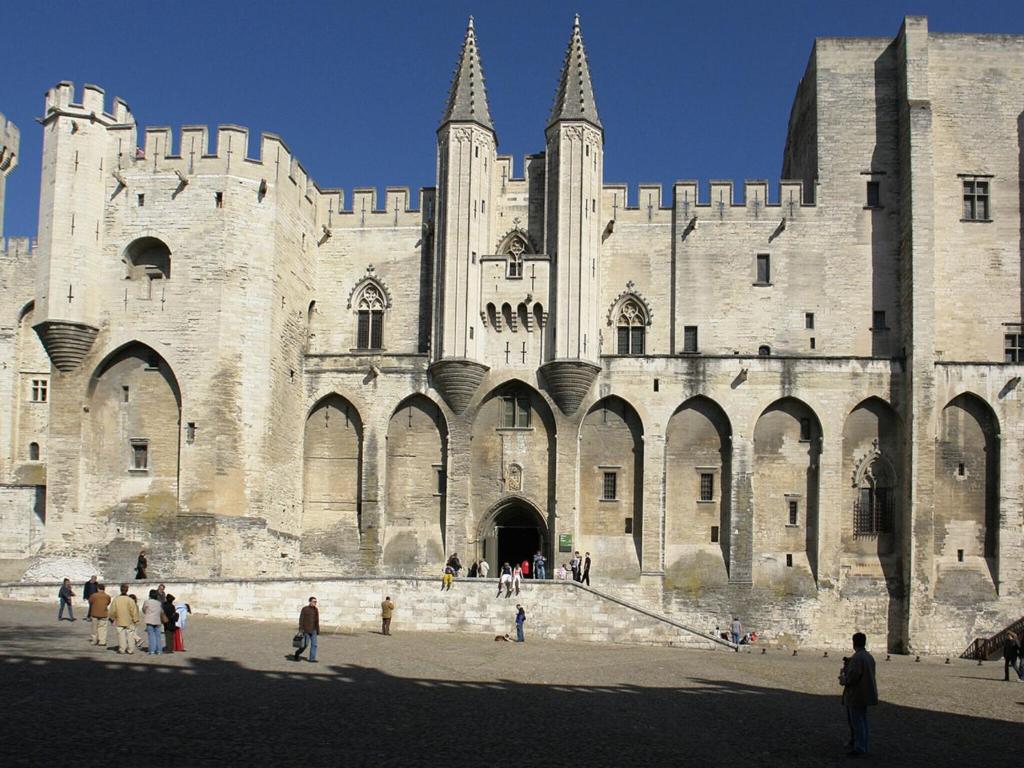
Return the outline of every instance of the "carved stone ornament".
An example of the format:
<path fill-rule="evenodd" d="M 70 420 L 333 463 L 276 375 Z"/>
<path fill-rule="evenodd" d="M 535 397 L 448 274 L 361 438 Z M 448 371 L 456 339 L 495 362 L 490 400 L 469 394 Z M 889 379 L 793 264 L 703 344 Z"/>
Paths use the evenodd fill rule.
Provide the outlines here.
<path fill-rule="evenodd" d="M 606 317 L 608 326 L 616 325 L 627 306 L 628 302 L 632 302 L 640 309 L 643 316 L 643 325 L 650 326 L 652 322 L 653 312 L 647 300 L 640 292 L 635 290 L 635 285 L 632 280 L 626 283 L 626 289 L 619 294 L 613 301 L 610 306 Z M 629 323 L 633 325 L 642 323 Z"/>
<path fill-rule="evenodd" d="M 392 297 L 388 286 L 382 279 L 375 275 L 375 266 L 371 263 L 367 267 L 366 274 L 351 288 L 347 302 L 347 309 L 352 309 L 355 302 L 362 302 L 365 296 L 372 291 L 381 303 L 380 309 L 390 309 L 392 305 Z"/>
<path fill-rule="evenodd" d="M 453 129 L 452 134 L 455 140 L 460 143 L 471 142 L 473 138 L 473 131 L 468 128 L 460 128 Z"/>
<path fill-rule="evenodd" d="M 521 466 L 517 463 L 510 464 L 506 473 L 506 490 L 510 492 L 521 492 L 523 487 L 523 471 Z"/>
<path fill-rule="evenodd" d="M 853 488 L 865 487 L 865 484 L 875 485 L 879 479 L 891 482 L 895 480 L 895 471 L 888 459 L 881 452 L 877 438 L 872 441 L 872 448 L 868 451 L 855 462 L 851 479 Z"/>

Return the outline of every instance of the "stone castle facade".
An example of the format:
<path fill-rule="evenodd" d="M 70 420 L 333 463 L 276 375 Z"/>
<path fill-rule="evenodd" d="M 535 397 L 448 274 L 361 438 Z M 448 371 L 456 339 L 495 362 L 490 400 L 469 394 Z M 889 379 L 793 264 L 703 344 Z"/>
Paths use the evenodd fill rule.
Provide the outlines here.
<path fill-rule="evenodd" d="M 544 550 L 551 565 L 588 550 L 603 586 L 701 626 L 733 612 L 769 634 L 840 639 L 857 627 L 897 649 L 956 649 L 1024 614 L 1022 237 L 1024 140 L 1024 37 L 932 34 L 923 18 L 911 17 L 893 39 L 818 39 L 792 106 L 781 185 L 676 182 L 667 201 L 656 184 L 632 192 L 603 178 L 603 131 L 579 26 L 574 24 L 542 151 L 519 168 L 499 153 L 472 22 L 467 31 L 437 139 L 437 186 L 411 201 L 408 189 L 321 189 L 277 135 L 254 140 L 238 126 L 139 129 L 127 105 L 95 87 L 58 83 L 46 96 L 38 241 L 8 240 L 0 259 L 0 449 L 1 554 L 33 566 L 55 557 L 76 556 L 113 579 L 129 573 L 139 548 L 148 549 L 153 574 L 194 578 L 355 573 L 436 573 L 449 553 L 497 564 Z M 15 168 L 19 133 L 0 118 L 0 173 Z"/>

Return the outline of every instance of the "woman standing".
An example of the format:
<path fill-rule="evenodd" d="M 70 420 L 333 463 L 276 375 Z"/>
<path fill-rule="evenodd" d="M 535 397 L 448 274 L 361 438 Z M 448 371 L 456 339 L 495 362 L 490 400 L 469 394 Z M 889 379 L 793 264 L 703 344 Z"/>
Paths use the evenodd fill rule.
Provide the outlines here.
<path fill-rule="evenodd" d="M 523 574 L 521 566 L 517 564 L 513 569 L 512 578 L 512 585 L 517 596 L 519 595 L 521 582 Z"/>
<path fill-rule="evenodd" d="M 177 610 L 174 604 L 174 596 L 167 593 L 165 602 L 163 605 L 163 624 L 165 635 L 164 653 L 175 653 L 175 635 L 177 626 L 178 616 Z"/>
<path fill-rule="evenodd" d="M 144 550 L 140 551 L 137 561 L 135 577 L 136 580 L 143 580 L 147 578 L 146 570 L 148 562 Z"/>
<path fill-rule="evenodd" d="M 523 608 L 520 604 L 517 604 L 517 613 L 515 618 L 516 634 L 516 642 L 525 642 L 524 631 L 524 625 L 526 618 L 525 612 Z"/>

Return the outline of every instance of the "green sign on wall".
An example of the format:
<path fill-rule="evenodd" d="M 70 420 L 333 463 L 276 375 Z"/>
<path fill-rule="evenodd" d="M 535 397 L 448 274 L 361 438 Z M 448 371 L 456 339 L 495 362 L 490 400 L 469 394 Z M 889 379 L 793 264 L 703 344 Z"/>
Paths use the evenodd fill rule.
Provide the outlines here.
<path fill-rule="evenodd" d="M 572 534 L 563 533 L 559 535 L 559 552 L 572 552 Z"/>

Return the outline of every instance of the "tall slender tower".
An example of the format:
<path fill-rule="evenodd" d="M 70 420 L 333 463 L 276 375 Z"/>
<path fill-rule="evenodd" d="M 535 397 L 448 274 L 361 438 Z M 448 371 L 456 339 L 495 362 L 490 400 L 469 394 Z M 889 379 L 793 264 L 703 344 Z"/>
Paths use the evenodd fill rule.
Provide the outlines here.
<path fill-rule="evenodd" d="M 7 121 L 3 114 L 0 114 L 0 240 L 3 236 L 6 180 L 8 175 L 14 170 L 17 164 L 20 140 L 19 130 L 14 124 Z"/>
<path fill-rule="evenodd" d="M 469 22 L 445 111 L 438 130 L 436 230 L 435 244 L 436 306 L 431 375 L 434 386 L 458 414 L 468 405 L 488 368 L 477 360 L 477 344 L 482 343 L 480 319 L 480 256 L 493 248 L 493 205 L 497 139 L 491 120 L 472 18 Z"/>
<path fill-rule="evenodd" d="M 546 250 L 554 261 L 552 290 L 554 317 L 554 342 L 549 361 L 541 369 L 553 397 L 565 414 L 575 413 L 599 372 L 599 263 L 601 236 L 601 192 L 603 181 L 603 128 L 597 111 L 589 68 L 577 15 L 575 19 L 546 133 Z"/>

